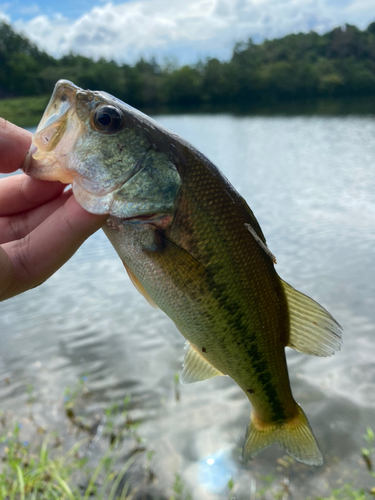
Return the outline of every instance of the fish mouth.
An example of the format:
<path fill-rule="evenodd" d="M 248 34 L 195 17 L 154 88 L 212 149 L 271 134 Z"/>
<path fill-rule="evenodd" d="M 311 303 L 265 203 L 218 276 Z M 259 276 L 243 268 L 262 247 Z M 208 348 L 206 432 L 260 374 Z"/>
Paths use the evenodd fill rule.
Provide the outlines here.
<path fill-rule="evenodd" d="M 47 181 L 59 181 L 65 184 L 72 184 L 74 195 L 83 208 L 92 213 L 109 213 L 114 202 L 113 195 L 120 188 L 142 168 L 142 164 L 149 151 L 140 159 L 131 172 L 109 186 L 103 186 L 102 180 L 88 179 L 70 166 L 70 154 L 73 150 L 79 138 L 83 136 L 88 130 L 84 122 L 80 119 L 77 105 L 84 103 L 89 107 L 94 106 L 98 99 L 95 92 L 85 91 L 68 80 L 61 80 L 56 83 L 54 90 L 32 140 L 32 144 L 23 164 L 22 169 L 25 173 L 34 178 Z"/>
<path fill-rule="evenodd" d="M 111 106 L 115 104 L 110 96 L 100 92 L 86 91 L 66 80 L 60 80 L 56 85 L 52 95 L 33 138 L 33 142 L 22 168 L 24 172 L 34 178 L 46 181 L 59 181 L 64 184 L 71 184 L 76 201 L 87 211 L 96 214 L 110 214 L 137 223 L 152 223 L 162 226 L 169 212 L 171 203 L 169 190 L 163 188 L 161 192 L 166 205 L 161 215 L 157 209 L 160 204 L 146 198 L 142 190 L 145 185 L 152 195 L 159 192 L 152 180 L 156 170 L 154 163 L 159 164 L 154 157 L 156 153 L 154 147 L 146 142 L 123 162 L 115 163 L 114 173 L 105 167 L 114 155 L 118 157 L 122 150 L 116 141 L 120 140 L 115 137 L 110 144 L 115 144 L 112 155 L 106 156 L 105 144 L 96 150 L 91 141 L 95 142 L 98 138 L 94 134 L 100 133 L 93 121 L 93 114 L 101 102 Z M 172 174 L 171 186 L 175 188 L 176 181 Z M 82 145 L 87 139 L 89 144 L 81 151 Z M 106 135 L 100 144 L 107 142 Z M 170 165 L 167 169 L 169 174 Z"/>
<path fill-rule="evenodd" d="M 82 131 L 82 123 L 76 115 L 76 94 L 83 90 L 67 80 L 60 80 L 56 85 L 52 95 L 32 140 L 32 145 L 26 157 L 22 170 L 29 175 L 35 178 L 49 181 L 57 180 L 63 183 L 71 183 L 73 180 L 73 172 L 67 168 L 58 161 L 58 156 L 59 150 L 69 151 L 75 143 Z M 35 164 L 32 160 L 36 160 Z"/>

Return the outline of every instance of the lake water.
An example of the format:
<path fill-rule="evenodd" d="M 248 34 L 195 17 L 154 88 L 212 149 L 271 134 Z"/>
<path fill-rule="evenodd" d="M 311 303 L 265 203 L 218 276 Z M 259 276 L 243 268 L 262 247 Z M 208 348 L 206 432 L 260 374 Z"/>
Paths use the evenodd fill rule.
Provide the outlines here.
<path fill-rule="evenodd" d="M 25 294 L 0 304 L 0 409 L 15 415 L 25 415 L 24 409 L 32 388 L 37 425 L 63 432 L 62 396 L 66 387 L 74 387 L 81 377 L 87 377 L 88 397 L 81 411 L 88 417 L 102 414 L 108 406 L 130 395 L 130 415 L 143 420 L 138 432 L 145 440 L 145 447 L 156 452 L 150 464 L 158 482 L 146 487 L 166 498 L 177 472 L 195 500 L 228 499 L 228 478 L 234 480 L 233 499 L 252 499 L 263 483 L 260 475 L 275 474 L 275 489 L 279 491 L 281 480 L 289 484 L 290 498 L 298 499 L 323 494 L 347 481 L 365 487 L 370 484 L 360 453 L 366 427 L 375 425 L 375 116 L 318 117 L 236 117 L 228 115 L 156 116 L 161 123 L 192 142 L 218 166 L 247 201 L 257 217 L 271 250 L 277 257 L 277 270 L 284 279 L 325 306 L 343 327 L 344 343 L 341 351 L 331 358 L 311 357 L 286 349 L 293 394 L 306 412 L 325 458 L 324 467 L 315 468 L 296 463 L 286 468 L 276 460 L 284 454 L 277 446 L 267 449 L 246 465 L 241 461 L 240 452 L 251 408 L 242 393 L 230 379 L 221 377 L 179 388 L 180 401 L 176 400 L 174 376 L 180 369 L 184 353 L 184 340 L 170 320 L 161 312 L 150 307 L 130 282 L 119 259 L 101 231 L 91 237 L 70 261 L 45 284 Z"/>

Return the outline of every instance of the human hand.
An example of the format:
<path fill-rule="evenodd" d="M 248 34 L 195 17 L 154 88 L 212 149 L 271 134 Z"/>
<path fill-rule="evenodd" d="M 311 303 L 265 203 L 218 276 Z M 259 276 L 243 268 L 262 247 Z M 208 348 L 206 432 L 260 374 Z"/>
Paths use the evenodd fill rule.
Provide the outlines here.
<path fill-rule="evenodd" d="M 33 179 L 24 174 L 0 179 L 0 300 L 4 300 L 41 284 L 66 262 L 86 239 L 104 224 L 108 215 L 94 215 L 87 212 L 78 205 L 71 192 L 63 192 L 66 186 L 58 182 L 48 182 Z M 32 134 L 0 118 L 0 173 L 12 173 L 21 167 L 31 144 Z"/>

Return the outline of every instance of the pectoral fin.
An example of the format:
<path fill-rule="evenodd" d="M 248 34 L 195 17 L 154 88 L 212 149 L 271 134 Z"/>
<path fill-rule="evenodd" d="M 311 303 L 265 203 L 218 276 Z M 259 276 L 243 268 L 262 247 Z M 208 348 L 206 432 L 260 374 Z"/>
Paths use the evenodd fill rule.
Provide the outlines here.
<path fill-rule="evenodd" d="M 290 323 L 290 333 L 288 346 L 302 353 L 319 356 L 329 356 L 341 348 L 341 327 L 329 313 L 325 309 L 312 299 L 296 290 L 282 279 L 281 282 L 288 302 Z"/>
<path fill-rule="evenodd" d="M 151 297 L 148 294 L 137 278 L 127 265 L 126 265 L 124 261 L 122 261 L 125 268 L 129 276 L 129 277 L 133 284 L 136 288 L 152 307 L 157 308 L 159 308 L 158 307 Z"/>
<path fill-rule="evenodd" d="M 213 366 L 200 354 L 198 350 L 189 343 L 187 343 L 187 352 L 183 364 L 183 369 L 180 378 L 180 382 L 183 384 L 188 384 L 208 379 L 216 376 L 225 375 Z"/>

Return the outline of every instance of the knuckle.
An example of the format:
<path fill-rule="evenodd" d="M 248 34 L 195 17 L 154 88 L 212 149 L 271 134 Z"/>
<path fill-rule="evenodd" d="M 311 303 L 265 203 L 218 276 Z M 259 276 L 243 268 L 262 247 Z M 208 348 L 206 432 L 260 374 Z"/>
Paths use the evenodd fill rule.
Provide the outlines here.
<path fill-rule="evenodd" d="M 16 240 L 21 240 L 28 231 L 28 218 L 26 213 L 20 213 L 15 216 L 8 217 L 8 225 L 10 229 L 10 233 L 13 241 Z"/>
<path fill-rule="evenodd" d="M 28 197 L 25 188 L 24 176 L 23 175 L 19 175 L 21 176 L 18 176 L 18 189 L 19 195 L 24 203 L 27 205 L 31 201 Z"/>
<path fill-rule="evenodd" d="M 63 209 L 62 212 L 62 216 L 63 222 L 67 228 L 69 232 L 73 235 L 77 235 L 78 232 L 77 229 L 72 222 L 67 213 L 65 209 Z"/>

